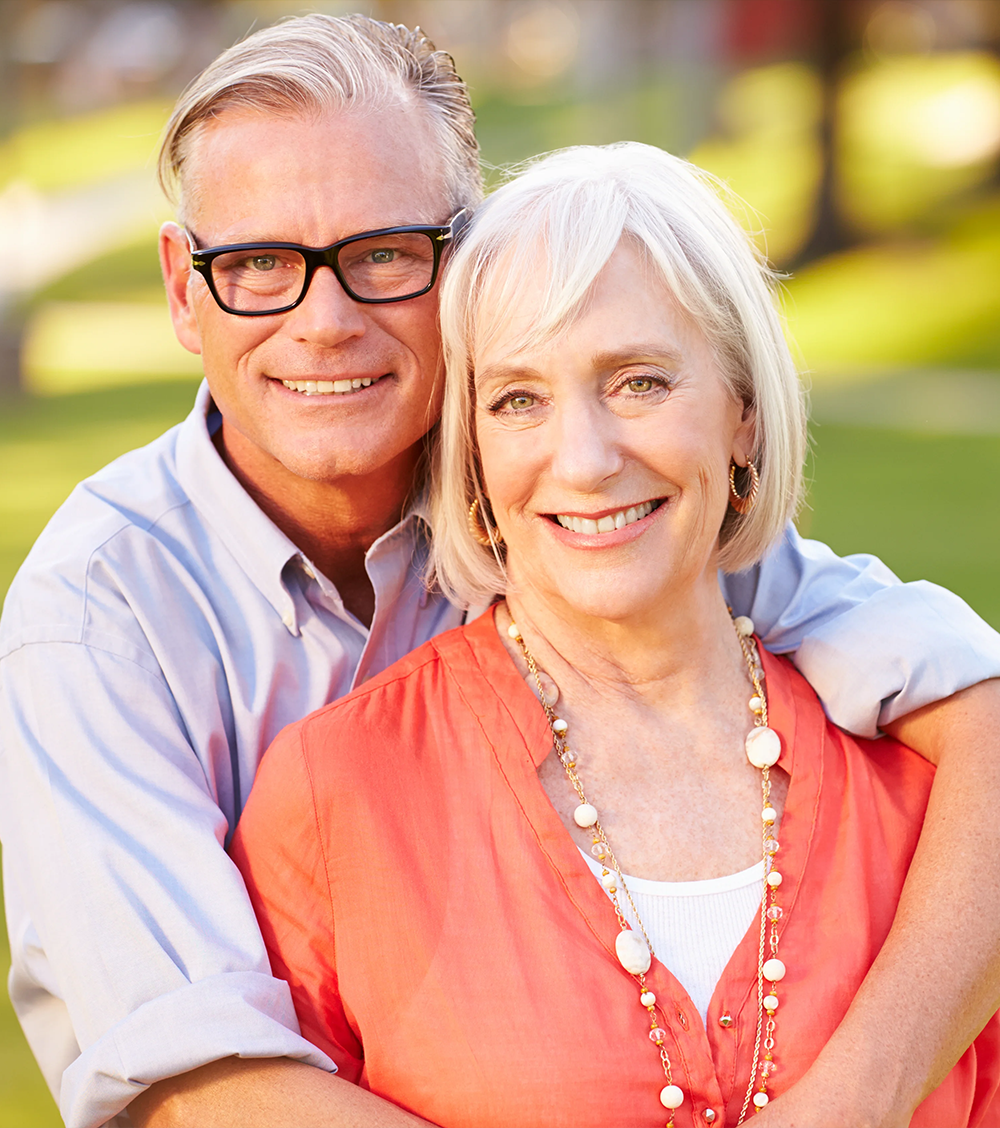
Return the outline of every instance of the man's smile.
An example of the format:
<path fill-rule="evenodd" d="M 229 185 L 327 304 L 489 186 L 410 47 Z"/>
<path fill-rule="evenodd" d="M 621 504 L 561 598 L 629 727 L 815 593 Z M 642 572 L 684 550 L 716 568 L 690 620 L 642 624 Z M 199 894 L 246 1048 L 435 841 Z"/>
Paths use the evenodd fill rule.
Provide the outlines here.
<path fill-rule="evenodd" d="M 293 391 L 308 395 L 333 394 L 337 395 L 351 393 L 370 386 L 385 377 L 379 376 L 337 380 L 333 381 L 325 380 L 280 380 L 283 386 Z"/>

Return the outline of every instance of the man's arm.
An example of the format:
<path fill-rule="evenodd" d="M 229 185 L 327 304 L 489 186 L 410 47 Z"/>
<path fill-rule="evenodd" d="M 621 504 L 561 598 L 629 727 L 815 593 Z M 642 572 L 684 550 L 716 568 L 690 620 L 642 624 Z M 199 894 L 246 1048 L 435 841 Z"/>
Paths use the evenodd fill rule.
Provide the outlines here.
<path fill-rule="evenodd" d="M 1000 680 L 1000 651 L 1000 638 L 955 595 L 929 583 L 902 584 L 874 557 L 837 558 L 826 546 L 799 538 L 793 530 L 759 568 L 723 581 L 734 610 L 751 615 L 768 649 L 788 653 L 812 684 L 834 722 L 860 735 L 875 736 L 878 726 L 938 765 L 924 827 L 890 934 L 841 1026 L 803 1080 L 755 1119 L 762 1126 L 907 1125 L 912 1109 L 942 1080 L 1000 1004 Z"/>
<path fill-rule="evenodd" d="M 736 614 L 749 614 L 764 645 L 772 652 L 789 655 L 817 693 L 829 717 L 839 726 L 859 736 L 873 737 L 890 722 L 989 678 L 1000 677 L 1000 637 L 955 594 L 928 582 L 902 583 L 877 558 L 864 555 L 839 558 L 826 545 L 801 538 L 790 525 L 783 539 L 758 566 L 746 572 L 722 577 L 723 591 Z"/>
<path fill-rule="evenodd" d="M 924 827 L 888 938 L 840 1027 L 805 1076 L 754 1121 L 763 1128 L 848 1128 L 904 1126 L 921 1100 L 938 1085 L 1000 1005 L 1000 709 L 1000 682 L 994 679 L 888 724 L 889 733 L 939 764 Z"/>
<path fill-rule="evenodd" d="M 310 1066 L 284 1059 L 272 1060 L 250 1060 L 229 1058 L 151 1086 L 129 1106 L 129 1114 L 136 1128 L 252 1128 L 413 1128 L 429 1123 L 354 1084 Z"/>
<path fill-rule="evenodd" d="M 129 657 L 76 642 L 29 642 L 0 660 L 0 818 L 5 864 L 15 876 L 23 922 L 10 921 L 15 975 L 62 995 L 81 1052 L 75 1062 L 53 1063 L 55 1075 L 65 1067 L 59 1097 L 62 1114 L 70 1128 L 95 1128 L 120 1111 L 144 1085 L 237 1053 L 250 1057 L 295 1057 L 332 1070 L 329 1059 L 301 1038 L 287 985 L 273 978 L 242 879 L 221 846 L 229 822 L 218 804 L 229 804 L 225 774 L 230 758 L 210 677 L 194 672 L 204 697 L 198 722 L 221 734 L 214 744 L 201 732 L 196 738 L 209 748 L 208 765 L 198 759 L 191 744 L 192 734 L 155 664 L 135 647 Z"/>

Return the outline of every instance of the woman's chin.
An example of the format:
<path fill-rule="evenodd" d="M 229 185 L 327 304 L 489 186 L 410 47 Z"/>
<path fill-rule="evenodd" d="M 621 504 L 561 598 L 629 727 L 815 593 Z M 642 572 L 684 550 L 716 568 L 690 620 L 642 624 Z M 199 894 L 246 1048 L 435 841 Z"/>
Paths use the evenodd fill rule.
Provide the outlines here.
<path fill-rule="evenodd" d="M 551 584 L 532 583 L 520 587 L 522 599 L 541 602 L 549 611 L 563 617 L 586 617 L 621 624 L 647 621 L 657 608 L 669 601 L 669 588 L 666 592 L 663 584 L 649 585 L 637 582 L 633 575 L 577 575 L 554 577 Z"/>

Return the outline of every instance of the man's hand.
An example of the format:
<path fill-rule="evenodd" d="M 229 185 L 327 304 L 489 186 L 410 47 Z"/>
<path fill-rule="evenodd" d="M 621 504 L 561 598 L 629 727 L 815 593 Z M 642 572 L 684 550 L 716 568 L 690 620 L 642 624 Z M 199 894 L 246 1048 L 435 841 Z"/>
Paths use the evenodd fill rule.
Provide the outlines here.
<path fill-rule="evenodd" d="M 288 1059 L 254 1059 L 226 1058 L 182 1075 L 157 1082 L 130 1103 L 127 1110 L 136 1128 L 418 1128 L 429 1123 L 349 1082 L 311 1066 Z"/>

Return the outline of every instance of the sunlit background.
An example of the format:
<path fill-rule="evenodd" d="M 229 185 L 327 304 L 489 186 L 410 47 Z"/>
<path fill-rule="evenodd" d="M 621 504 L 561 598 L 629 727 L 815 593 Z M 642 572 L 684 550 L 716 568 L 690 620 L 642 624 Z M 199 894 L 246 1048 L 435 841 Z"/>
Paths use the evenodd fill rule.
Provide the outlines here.
<path fill-rule="evenodd" d="M 507 162 L 566 144 L 638 139 L 679 152 L 720 175 L 746 203 L 738 215 L 788 277 L 782 301 L 813 402 L 812 489 L 799 525 L 844 552 L 875 550 L 905 579 L 929 578 L 951 586 L 1000 627 L 1000 89 L 1000 0 L 392 0 L 302 5 L 270 0 L 1 0 L 0 5 L 0 513 L 0 594 L 52 511 L 81 477 L 178 421 L 189 409 L 199 369 L 173 338 L 156 264 L 155 232 L 170 211 L 155 185 L 153 166 L 159 132 L 178 92 L 217 52 L 255 28 L 292 13 L 366 11 L 380 18 L 422 26 L 470 82 L 489 179 Z M 60 1123 L 8 1007 L 0 1010 L 0 1128 L 36 1128 Z"/>

